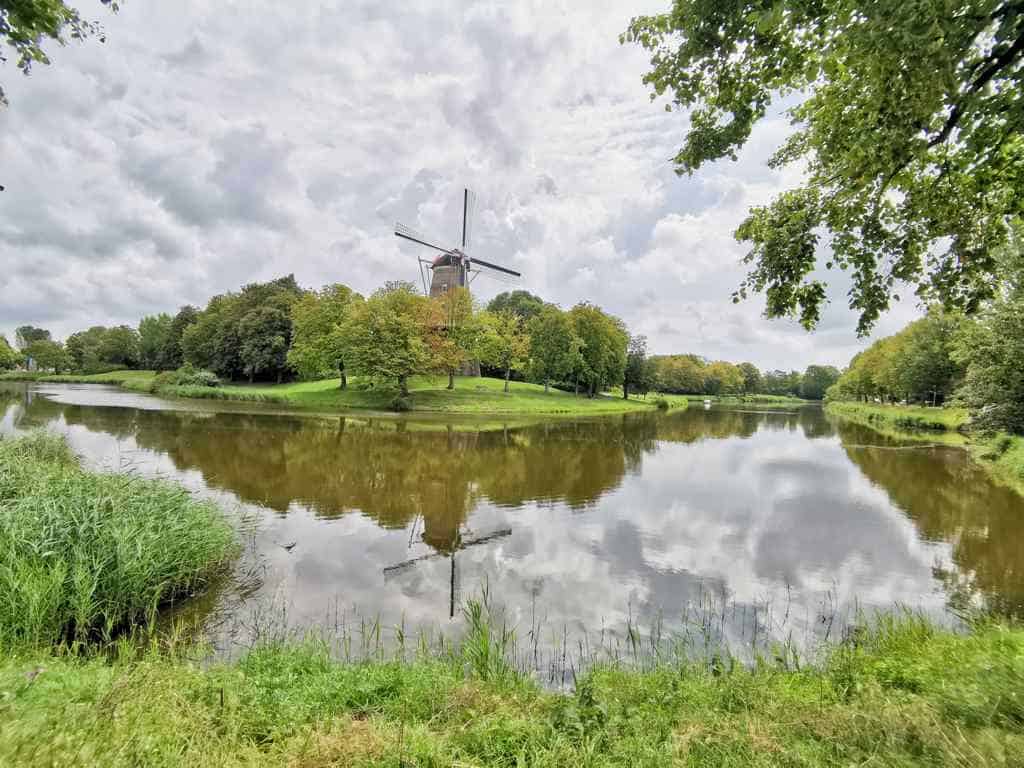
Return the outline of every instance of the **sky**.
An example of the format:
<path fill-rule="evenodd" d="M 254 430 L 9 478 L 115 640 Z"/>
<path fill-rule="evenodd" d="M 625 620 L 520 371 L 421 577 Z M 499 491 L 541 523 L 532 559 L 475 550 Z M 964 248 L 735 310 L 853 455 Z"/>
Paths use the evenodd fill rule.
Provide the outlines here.
<path fill-rule="evenodd" d="M 745 274 L 744 247 L 731 236 L 749 209 L 800 183 L 800 169 L 771 170 L 765 162 L 791 129 L 780 108 L 769 113 L 736 161 L 721 160 L 690 176 L 676 177 L 670 162 L 688 127 L 686 113 L 666 111 L 641 82 L 649 59 L 641 49 L 617 41 L 632 15 L 664 11 L 669 0 L 621 2 L 408 0 L 404 2 L 287 3 L 252 0 L 125 1 L 117 14 L 90 0 L 76 4 L 86 17 L 102 20 L 107 40 L 48 48 L 53 64 L 23 77 L 9 60 L 0 71 L 11 106 L 0 110 L 0 331 L 12 338 L 18 324 L 42 325 L 58 338 L 91 325 L 136 324 L 142 316 L 205 303 L 212 295 L 290 273 L 306 288 L 340 281 L 365 294 L 389 280 L 419 281 L 420 248 L 392 235 L 397 220 L 444 244 L 459 244 L 463 187 L 477 195 L 470 254 L 522 272 L 512 285 L 482 275 L 472 286 L 478 300 L 518 287 L 566 307 L 589 300 L 623 319 L 657 353 L 687 352 L 769 368 L 800 369 L 812 363 L 842 365 L 869 341 L 855 336 L 856 316 L 846 307 L 847 276 L 831 273 L 830 304 L 814 334 L 790 320 L 766 321 L 762 295 L 734 305 L 730 295 Z M 882 317 L 872 337 L 892 334 L 921 311 L 906 301 Z"/>

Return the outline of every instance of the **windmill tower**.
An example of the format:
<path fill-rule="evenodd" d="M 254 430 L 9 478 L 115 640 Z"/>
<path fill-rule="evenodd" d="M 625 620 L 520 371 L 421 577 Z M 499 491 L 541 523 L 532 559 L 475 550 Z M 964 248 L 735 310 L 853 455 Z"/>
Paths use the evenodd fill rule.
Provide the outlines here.
<path fill-rule="evenodd" d="M 522 273 L 467 255 L 468 243 L 471 235 L 472 213 L 474 197 L 469 190 L 465 188 L 464 193 L 461 246 L 457 248 L 445 248 L 430 242 L 411 228 L 396 222 L 395 235 L 436 251 L 440 254 L 432 259 L 418 258 L 425 292 L 432 298 L 442 296 L 448 291 L 458 287 L 468 288 L 477 275 L 488 269 L 487 275 L 501 279 L 519 278 Z M 430 277 L 428 289 L 427 280 L 428 273 Z"/>

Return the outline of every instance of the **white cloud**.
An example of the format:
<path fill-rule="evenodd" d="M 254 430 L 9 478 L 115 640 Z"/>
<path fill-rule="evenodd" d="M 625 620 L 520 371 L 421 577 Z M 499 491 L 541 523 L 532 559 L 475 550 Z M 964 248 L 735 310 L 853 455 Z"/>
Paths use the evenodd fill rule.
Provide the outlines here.
<path fill-rule="evenodd" d="M 748 209 L 795 182 L 797 172 L 772 172 L 763 161 L 789 129 L 777 116 L 758 128 L 738 162 L 720 162 L 689 178 L 676 178 L 669 165 L 687 120 L 652 103 L 641 80 L 647 56 L 616 39 L 633 14 L 661 9 L 662 1 L 626 8 L 613 3 L 418 1 L 395 7 L 370 2 L 301 6 L 268 2 L 222 3 L 188 0 L 169 6 L 130 1 L 113 17 L 92 0 L 81 10 L 104 20 L 109 40 L 53 50 L 54 63 L 24 78 L 8 64 L 2 73 L 12 106 L 0 112 L 0 167 L 7 190 L 0 198 L 0 329 L 28 322 L 46 325 L 61 336 L 95 323 L 136 322 L 142 314 L 205 302 L 212 294 L 290 272 L 309 287 L 340 280 L 366 292 L 388 279 L 418 279 L 414 247 L 396 242 L 390 227 L 398 219 L 446 242 L 457 240 L 463 184 L 479 195 L 473 252 L 523 271 L 522 286 L 563 305 L 595 300 L 648 336 L 654 351 L 692 351 L 714 358 L 749 359 L 763 366 L 801 367 L 816 361 L 843 363 L 858 346 L 840 284 L 821 331 L 809 337 L 793 323 L 762 321 L 760 298 L 734 307 L 728 298 L 742 276 L 742 248 L 731 236 Z M 484 299 L 508 286 L 481 279 L 474 287 Z M 906 320 L 912 307 L 884 320 L 879 330 L 889 332 Z"/>

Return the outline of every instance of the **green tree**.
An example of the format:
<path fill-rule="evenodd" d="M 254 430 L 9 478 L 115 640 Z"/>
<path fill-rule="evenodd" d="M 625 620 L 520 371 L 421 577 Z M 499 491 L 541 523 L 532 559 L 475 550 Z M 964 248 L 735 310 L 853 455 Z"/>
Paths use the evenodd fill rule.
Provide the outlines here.
<path fill-rule="evenodd" d="M 589 397 L 594 397 L 606 386 L 622 382 L 625 368 L 628 334 L 620 320 L 609 315 L 593 304 L 582 303 L 575 306 L 569 313 L 576 335 L 581 342 L 575 373 L 577 381 L 585 384 Z"/>
<path fill-rule="evenodd" d="M 802 377 L 800 384 L 800 396 L 806 399 L 815 400 L 823 399 L 827 390 L 840 378 L 840 372 L 834 366 L 809 365 Z"/>
<path fill-rule="evenodd" d="M 503 312 L 510 311 L 519 316 L 524 322 L 528 322 L 542 311 L 545 306 L 543 299 L 525 290 L 519 289 L 510 292 L 506 291 L 494 297 L 488 304 L 486 310 L 494 314 L 499 314 Z"/>
<path fill-rule="evenodd" d="M 647 341 L 645 335 L 629 336 L 623 380 L 623 398 L 628 399 L 630 391 L 646 395 L 653 385 L 655 376 L 653 364 L 647 355 Z"/>
<path fill-rule="evenodd" d="M 378 383 L 396 384 L 401 397 L 408 397 L 408 381 L 411 376 L 430 372 L 432 365 L 428 323 L 430 312 L 430 301 L 408 284 L 390 284 L 377 291 L 364 302 L 354 302 L 342 327 L 343 346 L 347 351 L 346 366 Z"/>
<path fill-rule="evenodd" d="M 429 336 L 431 347 L 431 354 L 435 368 L 448 374 L 448 389 L 455 389 L 455 373 L 463 368 L 473 355 L 481 328 L 474 315 L 472 299 L 467 288 L 456 287 L 431 300 L 429 326 L 433 331 Z"/>
<path fill-rule="evenodd" d="M 293 340 L 287 355 L 288 364 L 296 370 L 301 378 L 311 380 L 327 378 L 337 373 L 340 377 L 340 389 L 347 389 L 347 380 L 342 327 L 351 304 L 363 298 L 346 286 L 338 283 L 324 286 L 319 292 L 306 292 L 291 307 Z"/>
<path fill-rule="evenodd" d="M 191 305 L 184 305 L 173 318 L 158 357 L 156 368 L 160 370 L 175 370 L 181 367 L 185 361 L 182 345 L 182 338 L 186 329 L 198 319 L 199 311 Z"/>
<path fill-rule="evenodd" d="M 85 373 L 94 373 L 102 369 L 103 365 L 102 349 L 107 330 L 105 326 L 93 326 L 88 329 L 71 334 L 66 340 L 65 349 L 69 359 L 69 365 L 77 371 Z"/>
<path fill-rule="evenodd" d="M 163 355 L 171 330 L 174 319 L 167 313 L 160 314 L 143 317 L 139 325 L 139 358 L 141 367 L 148 369 L 160 369 L 163 361 Z"/>
<path fill-rule="evenodd" d="M 859 313 L 858 330 L 864 335 L 899 292 L 899 281 L 912 282 L 921 296 L 934 297 L 947 307 L 973 311 L 992 293 L 996 271 L 994 250 L 1007 240 L 1007 219 L 1024 211 L 1024 161 L 1024 90 L 1020 82 L 1024 42 L 1024 5 L 1014 0 L 963 0 L 916 2 L 885 0 L 866 4 L 857 0 L 769 0 L 756 4 L 713 0 L 674 0 L 669 13 L 634 18 L 623 37 L 652 52 L 651 69 L 644 79 L 656 96 L 669 95 L 672 108 L 688 111 L 689 129 L 674 162 L 678 173 L 692 173 L 709 161 L 735 156 L 777 97 L 798 101 L 789 111 L 796 130 L 768 163 L 774 167 L 792 164 L 807 169 L 803 185 L 752 211 L 735 234 L 752 246 L 746 260 L 753 267 L 734 297 L 738 301 L 752 291 L 765 291 L 768 317 L 795 315 L 809 328 L 818 322 L 826 288 L 819 276 L 819 233 L 826 233 L 831 251 L 824 264 L 851 271 L 850 306 Z"/>
<path fill-rule="evenodd" d="M 280 383 L 286 366 L 291 330 L 291 319 L 283 308 L 271 306 L 264 306 L 252 310 L 242 317 L 238 325 L 238 335 L 241 345 L 238 352 L 243 372 L 251 384 L 257 375 L 268 374 L 276 376 L 277 382 Z"/>
<path fill-rule="evenodd" d="M 762 376 L 762 389 L 765 394 L 780 395 L 799 396 L 800 392 L 801 374 L 797 371 L 784 372 L 780 370 L 766 371 Z"/>
<path fill-rule="evenodd" d="M 51 336 L 50 331 L 29 325 L 25 325 L 17 328 L 15 332 L 15 342 L 17 347 L 23 351 L 27 349 L 29 345 L 36 341 L 47 341 L 51 340 Z"/>
<path fill-rule="evenodd" d="M 126 324 L 106 329 L 100 350 L 101 361 L 106 364 L 133 367 L 138 365 L 140 354 L 140 340 L 138 331 Z"/>
<path fill-rule="evenodd" d="M 704 374 L 707 364 L 704 359 L 696 355 L 672 355 L 653 357 L 655 376 L 655 386 L 659 391 L 680 394 L 693 394 L 704 393 Z"/>
<path fill-rule="evenodd" d="M 578 354 L 580 343 L 574 332 L 572 324 L 567 314 L 554 305 L 545 305 L 528 323 L 528 331 L 530 338 L 530 374 L 536 380 L 542 382 L 547 394 L 551 380 L 558 380 L 566 376 L 571 372 L 574 360 Z"/>
<path fill-rule="evenodd" d="M 68 368 L 68 359 L 62 344 L 48 339 L 40 339 L 31 342 L 24 351 L 25 357 L 34 361 L 38 370 L 49 370 L 58 375 Z"/>
<path fill-rule="evenodd" d="M 476 341 L 476 353 L 483 364 L 502 370 L 504 374 L 504 392 L 509 392 L 512 371 L 523 371 L 529 359 L 530 340 L 523 318 L 509 309 L 499 313 L 487 311 L 479 313 L 477 320 L 479 331 Z"/>
<path fill-rule="evenodd" d="M 725 361 L 714 361 L 707 365 L 704 372 L 704 393 L 710 395 L 737 394 L 743 390 L 744 382 L 744 376 L 738 367 Z"/>
<path fill-rule="evenodd" d="M 0 334 L 0 370 L 9 370 L 14 368 L 20 364 L 21 356 L 16 350 L 12 348 L 5 335 Z"/>
<path fill-rule="evenodd" d="M 61 45 L 65 45 L 68 39 L 81 40 L 97 35 L 102 43 L 105 39 L 100 26 L 95 22 L 84 20 L 77 11 L 59 0 L 6 0 L 0 4 L 0 43 L 10 46 L 14 51 L 18 68 L 27 76 L 33 64 L 49 64 L 50 60 L 42 47 L 47 38 Z M 99 0 L 116 11 L 118 7 L 116 0 Z M 7 104 L 5 92 L 0 86 L 0 104 Z M 0 64 L 6 60 L 0 47 Z"/>
<path fill-rule="evenodd" d="M 742 362 L 738 367 L 743 377 L 743 390 L 744 394 L 753 394 L 759 392 L 762 384 L 760 372 L 756 366 L 749 362 Z"/>

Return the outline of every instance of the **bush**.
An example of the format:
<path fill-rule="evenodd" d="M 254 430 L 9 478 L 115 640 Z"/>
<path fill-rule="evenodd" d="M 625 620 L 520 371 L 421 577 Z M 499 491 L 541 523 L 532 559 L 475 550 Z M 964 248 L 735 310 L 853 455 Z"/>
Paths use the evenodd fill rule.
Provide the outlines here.
<path fill-rule="evenodd" d="M 158 392 L 161 388 L 170 386 L 177 387 L 185 386 L 194 387 L 219 387 L 221 382 L 218 377 L 211 371 L 196 368 L 189 363 L 176 370 L 163 372 L 155 377 L 150 387 L 150 392 Z"/>
<path fill-rule="evenodd" d="M 670 407 L 668 400 L 663 397 L 659 397 L 655 399 L 654 403 L 657 409 L 661 411 L 667 411 Z"/>
<path fill-rule="evenodd" d="M 391 402 L 389 406 L 392 411 L 397 412 L 406 412 L 412 410 L 412 400 L 407 396 L 397 395 Z"/>

